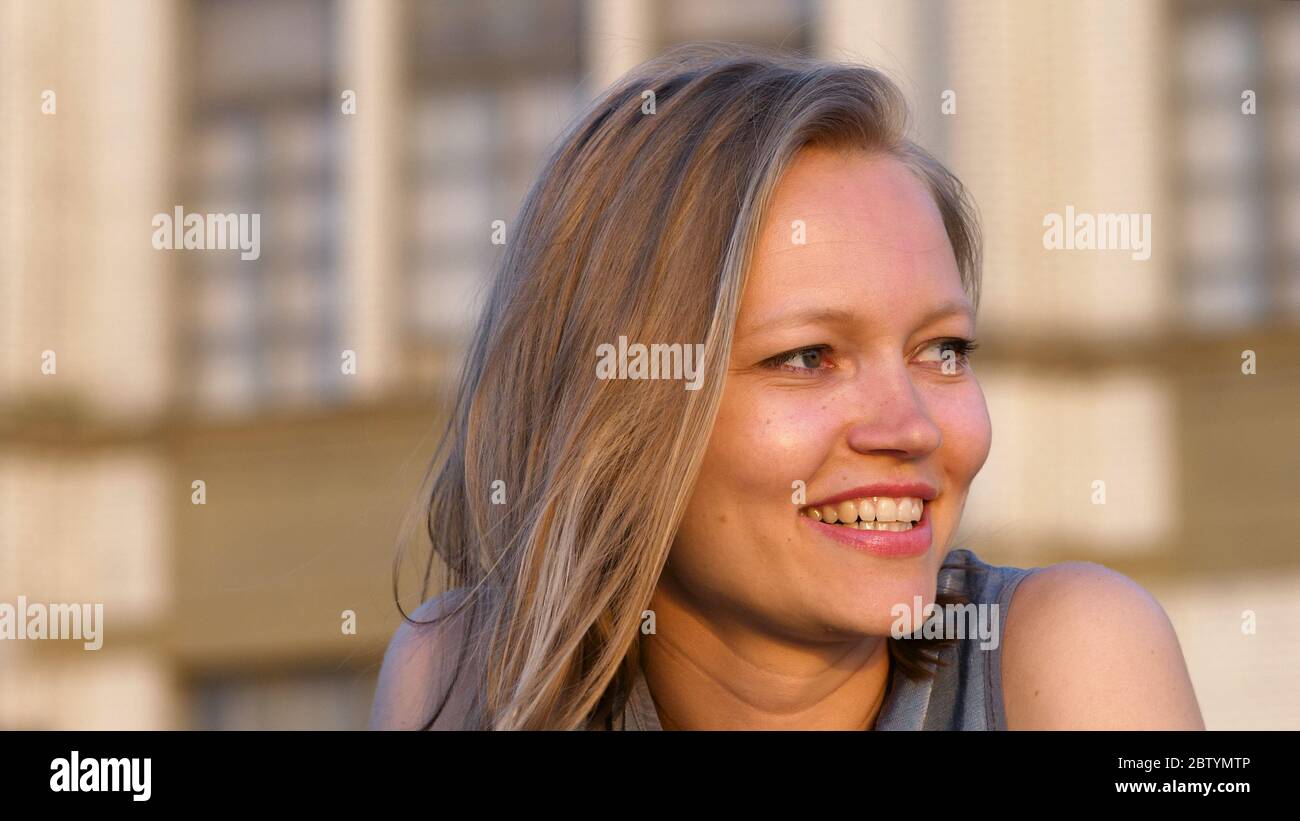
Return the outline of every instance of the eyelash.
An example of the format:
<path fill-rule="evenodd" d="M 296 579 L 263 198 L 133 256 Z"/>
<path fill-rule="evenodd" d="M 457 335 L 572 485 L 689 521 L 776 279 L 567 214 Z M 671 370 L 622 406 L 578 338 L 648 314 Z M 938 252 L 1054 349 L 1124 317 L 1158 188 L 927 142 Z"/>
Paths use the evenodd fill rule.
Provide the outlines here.
<path fill-rule="evenodd" d="M 831 345 L 821 344 L 791 350 L 777 355 L 765 360 L 761 364 L 765 367 L 775 370 L 779 370 L 791 373 L 810 374 L 820 374 L 829 369 L 821 368 L 801 368 L 785 366 L 786 362 L 793 357 L 815 351 L 824 353 L 831 350 Z M 960 337 L 949 337 L 935 340 L 931 344 L 936 344 L 954 347 L 958 361 L 964 368 L 968 363 L 969 356 L 980 346 L 977 340 Z"/>

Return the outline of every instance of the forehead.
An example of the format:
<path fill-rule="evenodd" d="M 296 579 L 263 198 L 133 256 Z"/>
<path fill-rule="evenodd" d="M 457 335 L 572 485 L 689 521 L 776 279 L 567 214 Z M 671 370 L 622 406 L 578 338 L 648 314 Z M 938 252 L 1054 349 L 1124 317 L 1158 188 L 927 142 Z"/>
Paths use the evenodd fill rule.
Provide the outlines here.
<path fill-rule="evenodd" d="M 792 162 L 778 184 L 762 226 L 741 309 L 741 324 L 803 303 L 840 302 L 842 307 L 860 307 L 866 320 L 879 320 L 880 309 L 898 306 L 900 300 L 917 303 L 965 301 L 960 276 L 940 212 L 927 187 L 902 161 L 889 155 L 806 149 Z"/>
<path fill-rule="evenodd" d="M 778 182 L 769 211 L 769 229 L 777 229 L 795 219 L 804 219 L 816 225 L 820 240 L 870 239 L 898 249 L 920 252 L 948 244 L 941 216 L 933 198 L 920 178 L 899 159 L 891 155 L 809 148 L 799 153 Z M 791 244 L 787 230 L 784 244 L 779 229 L 765 232 L 775 251 Z"/>

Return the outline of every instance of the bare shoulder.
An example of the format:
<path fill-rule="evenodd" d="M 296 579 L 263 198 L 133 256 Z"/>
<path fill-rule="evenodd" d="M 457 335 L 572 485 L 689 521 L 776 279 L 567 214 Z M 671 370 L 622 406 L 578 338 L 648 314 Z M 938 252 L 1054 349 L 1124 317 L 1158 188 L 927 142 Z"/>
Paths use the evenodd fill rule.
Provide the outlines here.
<path fill-rule="evenodd" d="M 1006 620 L 1002 649 L 1004 705 L 1009 729 L 1204 729 L 1204 724 L 1176 633 L 1162 606 L 1146 589 L 1125 575 L 1095 563 L 1070 562 L 1047 566 L 1026 577 L 1016 589 Z"/>
<path fill-rule="evenodd" d="M 402 620 L 386 650 L 377 685 L 370 721 L 370 729 L 421 729 L 428 721 L 451 682 L 460 645 L 464 637 L 466 615 L 456 611 L 468 595 L 467 588 L 457 588 L 431 598 L 409 615 L 413 621 Z"/>

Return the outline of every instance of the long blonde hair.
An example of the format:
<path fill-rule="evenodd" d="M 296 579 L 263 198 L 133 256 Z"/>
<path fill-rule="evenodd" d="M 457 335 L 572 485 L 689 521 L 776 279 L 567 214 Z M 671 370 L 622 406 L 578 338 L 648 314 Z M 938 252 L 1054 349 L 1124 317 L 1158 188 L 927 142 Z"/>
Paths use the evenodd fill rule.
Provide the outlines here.
<path fill-rule="evenodd" d="M 639 661 L 639 629 L 691 493 L 721 397 L 748 262 L 775 185 L 796 152 L 809 145 L 892 152 L 927 183 L 939 208 L 969 297 L 978 304 L 980 258 L 978 225 L 964 188 L 937 161 L 906 138 L 906 104 L 894 83 L 873 68 L 711 43 L 677 48 L 631 71 L 585 110 L 561 137 L 523 203 L 472 340 L 453 407 L 429 476 L 427 527 L 432 549 L 423 563 L 423 595 L 440 574 L 446 588 L 466 587 L 471 628 L 455 668 L 459 676 L 480 658 L 468 727 L 504 729 L 579 729 L 606 726 L 626 701 Z M 596 379 L 596 350 L 622 336 L 639 342 L 704 343 L 703 385 L 686 391 L 679 381 Z M 891 642 L 891 655 L 911 675 L 926 675 L 934 648 L 921 641 Z M 506 493 L 507 504 L 492 504 L 493 488 Z"/>

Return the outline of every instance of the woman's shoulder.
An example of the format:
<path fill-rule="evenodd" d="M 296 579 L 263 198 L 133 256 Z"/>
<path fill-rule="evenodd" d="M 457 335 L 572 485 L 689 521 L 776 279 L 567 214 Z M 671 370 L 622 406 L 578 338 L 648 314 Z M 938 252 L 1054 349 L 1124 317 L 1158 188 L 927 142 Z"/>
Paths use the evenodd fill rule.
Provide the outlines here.
<path fill-rule="evenodd" d="M 1175 630 L 1162 606 L 1145 588 L 1127 576 L 1097 563 L 1074 561 L 1034 568 L 1019 580 L 1005 618 L 1001 665 L 1004 702 L 1009 729 L 1204 729 L 1204 725 Z"/>
<path fill-rule="evenodd" d="M 463 606 L 470 591 L 466 588 L 456 588 L 432 597 L 402 620 L 389 643 L 383 660 L 371 713 L 370 728 L 375 729 L 422 729 L 452 683 L 466 632 L 467 616 Z M 460 699 L 450 698 L 444 711 L 450 719 L 461 706 Z"/>

